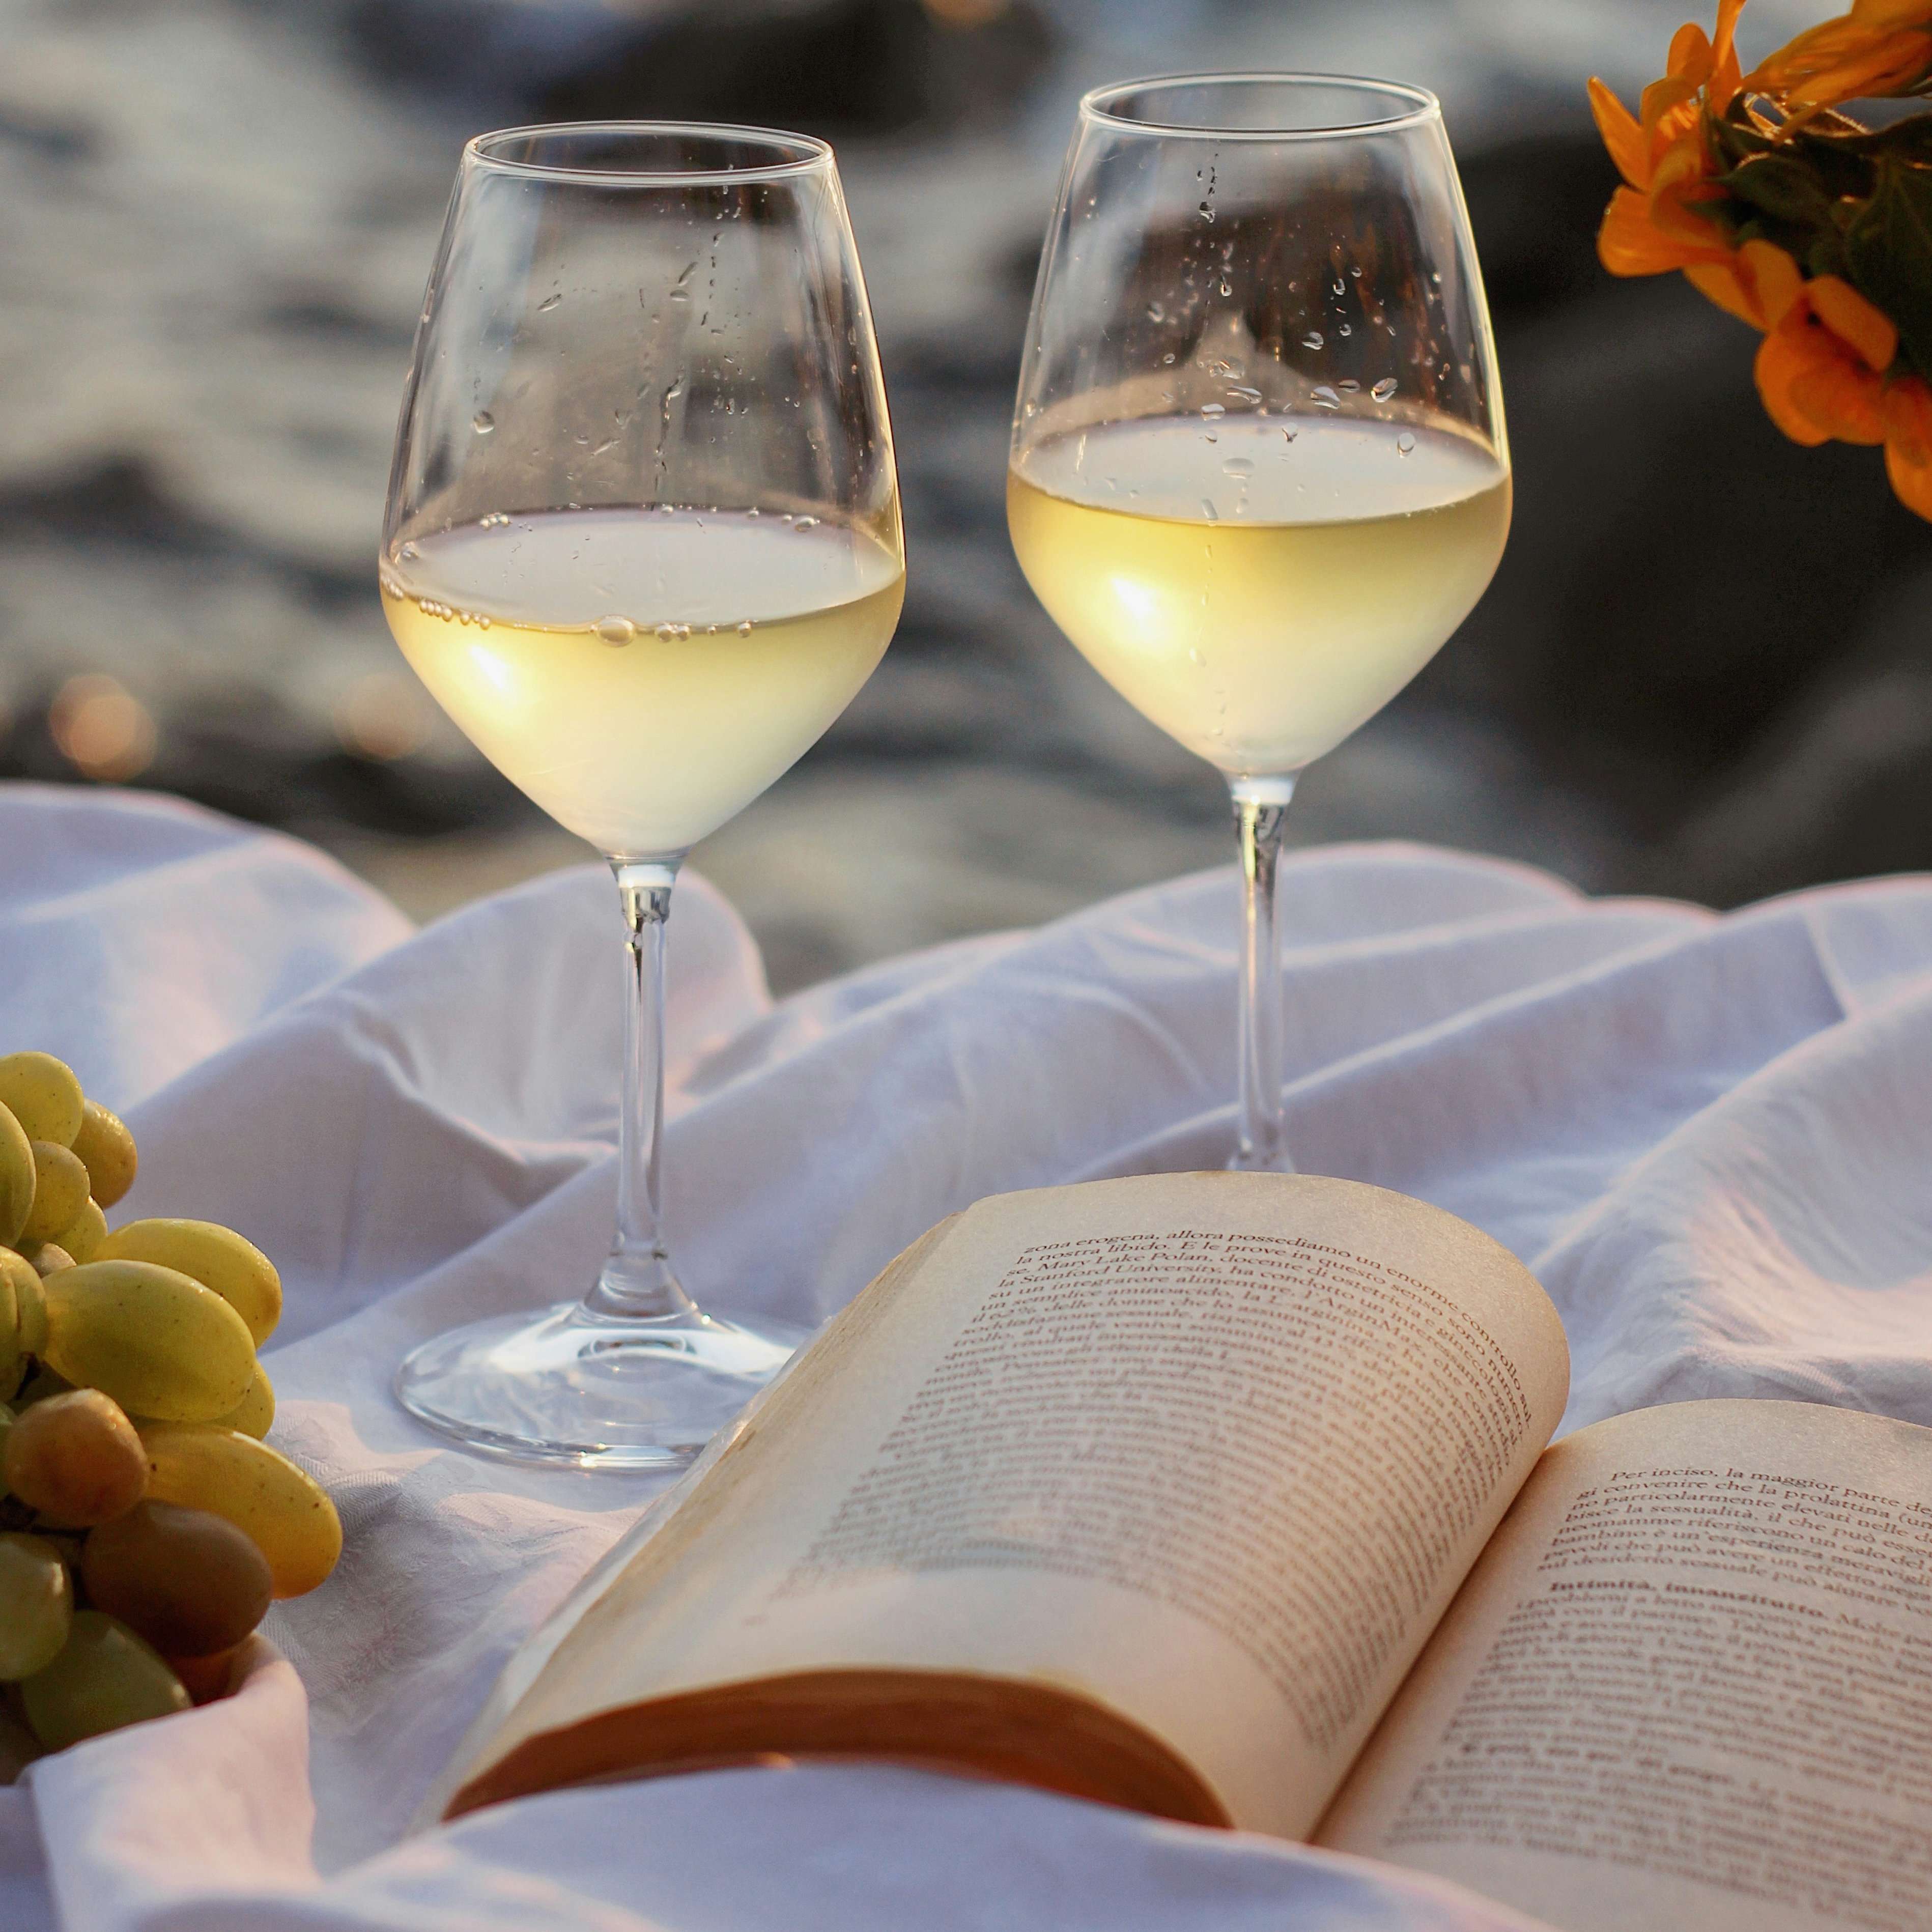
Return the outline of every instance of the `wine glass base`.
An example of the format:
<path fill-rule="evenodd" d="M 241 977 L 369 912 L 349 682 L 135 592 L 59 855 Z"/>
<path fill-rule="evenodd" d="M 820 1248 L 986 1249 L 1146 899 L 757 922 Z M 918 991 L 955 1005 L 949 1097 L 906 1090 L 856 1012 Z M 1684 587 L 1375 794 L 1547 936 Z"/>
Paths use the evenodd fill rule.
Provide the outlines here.
<path fill-rule="evenodd" d="M 533 1316 L 526 1312 L 488 1318 L 442 1334 L 417 1347 L 404 1361 L 394 1378 L 394 1394 L 409 1414 L 475 1450 L 511 1460 L 620 1470 L 672 1470 L 686 1466 L 783 1365 L 806 1336 L 806 1331 L 774 1320 L 728 1320 L 694 1310 L 662 1318 L 612 1318 L 571 1301 Z"/>

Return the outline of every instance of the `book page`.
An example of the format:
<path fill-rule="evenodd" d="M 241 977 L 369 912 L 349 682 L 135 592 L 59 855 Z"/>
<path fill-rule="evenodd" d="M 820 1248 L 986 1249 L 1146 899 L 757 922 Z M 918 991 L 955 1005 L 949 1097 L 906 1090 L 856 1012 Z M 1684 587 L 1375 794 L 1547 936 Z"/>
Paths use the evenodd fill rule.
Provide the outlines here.
<path fill-rule="evenodd" d="M 821 1696 L 845 1672 L 940 1672 L 1017 1680 L 1102 1706 L 1185 1760 L 1215 1796 L 1208 1814 L 1291 1835 L 1310 1826 L 1552 1433 L 1567 1392 L 1567 1354 L 1556 1315 L 1527 1270 L 1487 1237 L 1442 1212 L 1379 1189 L 1310 1178 L 1217 1174 L 1142 1178 L 992 1198 L 961 1215 L 854 1301 L 652 1532 L 613 1557 L 545 1634 L 504 1721 L 458 1768 L 466 1790 L 526 1744 L 608 1712 L 735 1682 L 802 1675 Z"/>
<path fill-rule="evenodd" d="M 1932 1924 L 1932 1430 L 1819 1406 L 1712 1400 L 1637 1412 L 1588 1427 L 1550 1450 L 1318 1833 L 1316 1841 L 1459 1880 L 1572 1932 L 1616 1932 L 1694 1923 L 1703 1932 L 1786 1932 L 1822 1926 L 1894 1929 Z"/>

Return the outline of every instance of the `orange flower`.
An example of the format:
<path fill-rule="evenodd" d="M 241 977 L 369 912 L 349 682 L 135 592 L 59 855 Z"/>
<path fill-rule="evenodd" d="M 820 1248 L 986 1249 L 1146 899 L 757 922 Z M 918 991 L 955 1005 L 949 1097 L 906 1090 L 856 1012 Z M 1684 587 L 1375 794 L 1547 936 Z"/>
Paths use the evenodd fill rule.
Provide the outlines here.
<path fill-rule="evenodd" d="M 1894 96 L 1915 92 L 1932 76 L 1932 0 L 1854 0 L 1851 11 L 1802 34 L 1758 67 L 1742 83 L 1751 91 L 1772 95 L 1799 116 L 1857 98 Z"/>
<path fill-rule="evenodd" d="M 1722 112 L 1739 86 L 1739 68 L 1733 43 L 1736 24 L 1744 0 L 1720 0 L 1714 40 L 1694 23 L 1682 26 L 1671 43 L 1666 76 L 1643 90 L 1640 118 L 1633 116 L 1600 79 L 1588 83 L 1593 112 L 1606 145 L 1628 187 L 1616 191 L 1599 237 L 1599 255 L 1612 272 L 1624 275 L 1652 274 L 1698 264 L 1719 266 L 1731 260 L 1732 252 L 1712 221 L 1694 212 L 1696 202 L 1718 198 L 1721 191 L 1706 184 L 1712 169 L 1703 133 L 1702 112 Z"/>
<path fill-rule="evenodd" d="M 1773 422 L 1792 440 L 1809 447 L 1832 440 L 1874 446 L 1888 440 L 1885 372 L 1897 351 L 1897 330 L 1887 318 L 1841 279 L 1825 275 L 1807 283 L 1760 346 L 1754 372 L 1761 398 Z"/>
<path fill-rule="evenodd" d="M 1921 517 L 1932 520 L 1932 389 L 1919 377 L 1912 376 L 1892 382 L 1886 390 L 1882 407 L 1888 477 L 1900 501 Z"/>

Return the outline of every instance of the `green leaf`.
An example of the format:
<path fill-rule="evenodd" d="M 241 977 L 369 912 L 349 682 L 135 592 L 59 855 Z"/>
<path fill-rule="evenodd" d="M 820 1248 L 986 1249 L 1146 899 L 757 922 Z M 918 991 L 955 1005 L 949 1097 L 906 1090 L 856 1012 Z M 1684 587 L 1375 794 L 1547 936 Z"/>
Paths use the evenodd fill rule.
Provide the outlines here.
<path fill-rule="evenodd" d="M 1809 230 L 1829 224 L 1832 202 L 1814 168 L 1793 157 L 1766 154 L 1748 160 L 1717 180 L 1730 194 L 1777 220 Z"/>
<path fill-rule="evenodd" d="M 1901 348 L 1921 375 L 1932 375 L 1932 172 L 1886 155 L 1878 161 L 1875 192 L 1844 232 L 1844 254 L 1849 278 L 1856 288 L 1886 314 L 1899 328 Z"/>

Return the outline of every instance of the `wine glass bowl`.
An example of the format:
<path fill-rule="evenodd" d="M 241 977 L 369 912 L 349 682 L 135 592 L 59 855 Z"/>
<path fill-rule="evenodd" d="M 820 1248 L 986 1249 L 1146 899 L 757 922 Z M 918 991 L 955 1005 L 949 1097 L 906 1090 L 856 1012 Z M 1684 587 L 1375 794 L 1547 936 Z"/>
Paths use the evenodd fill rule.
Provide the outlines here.
<path fill-rule="evenodd" d="M 515 129 L 477 138 L 465 148 L 405 390 L 379 566 L 382 605 L 399 646 L 432 693 L 483 754 L 551 816 L 607 856 L 620 886 L 628 982 L 615 1243 L 584 1298 L 470 1325 L 422 1345 L 398 1371 L 397 1394 L 411 1413 L 478 1448 L 530 1460 L 652 1468 L 686 1461 L 789 1355 L 801 1332 L 782 1324 L 707 1315 L 682 1290 L 660 1228 L 663 946 L 674 884 L 689 847 L 754 799 L 815 741 L 868 677 L 890 639 L 903 601 L 904 555 L 890 432 L 866 295 L 831 151 L 810 138 L 745 128 L 619 122 Z"/>
<path fill-rule="evenodd" d="M 1009 524 L 1021 566 L 1050 615 L 1097 670 L 1154 723 L 1220 769 L 1231 785 L 1246 884 L 1238 1167 L 1286 1168 L 1281 1130 L 1280 970 L 1273 890 L 1283 820 L 1298 775 L 1385 705 L 1454 632 L 1487 586 L 1508 535 L 1512 484 L 1493 350 L 1468 223 L 1436 102 L 1420 88 L 1336 76 L 1217 74 L 1138 82 L 1096 91 L 1083 102 L 1036 284 L 1013 425 L 1008 482 Z"/>

